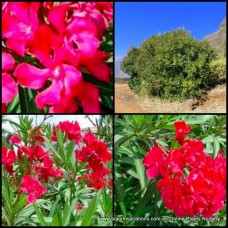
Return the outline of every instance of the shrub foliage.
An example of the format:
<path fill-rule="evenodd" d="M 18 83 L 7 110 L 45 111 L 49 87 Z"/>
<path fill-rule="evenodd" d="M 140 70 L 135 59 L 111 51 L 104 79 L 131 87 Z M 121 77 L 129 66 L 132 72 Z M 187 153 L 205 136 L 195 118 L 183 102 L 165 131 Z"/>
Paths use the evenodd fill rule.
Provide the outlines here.
<path fill-rule="evenodd" d="M 210 73 L 210 62 L 216 57 L 215 53 L 206 41 L 198 41 L 190 36 L 189 32 L 182 29 L 178 29 L 164 34 L 154 35 L 141 44 L 140 48 L 132 47 L 123 61 L 120 69 L 131 76 L 131 78 L 128 83 L 131 89 L 143 95 L 154 96 L 170 100 L 181 100 L 194 97 L 198 97 L 208 90 L 211 86 L 215 84 L 216 78 Z"/>
<path fill-rule="evenodd" d="M 212 61 L 210 65 L 210 69 L 212 73 L 216 78 L 217 76 L 218 81 L 222 83 L 226 81 L 226 58 L 224 57 L 220 57 L 219 59 Z"/>

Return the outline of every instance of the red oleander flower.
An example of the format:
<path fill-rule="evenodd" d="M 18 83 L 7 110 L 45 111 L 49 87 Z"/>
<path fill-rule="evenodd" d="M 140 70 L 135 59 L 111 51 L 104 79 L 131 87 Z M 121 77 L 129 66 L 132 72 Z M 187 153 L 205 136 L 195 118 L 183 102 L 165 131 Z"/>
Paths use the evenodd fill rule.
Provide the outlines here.
<path fill-rule="evenodd" d="M 15 134 L 11 136 L 9 140 L 10 143 L 13 144 L 20 144 L 21 142 L 21 138 L 17 135 L 19 134 Z"/>
<path fill-rule="evenodd" d="M 157 188 L 161 191 L 161 197 L 166 207 L 174 212 L 176 216 L 193 216 L 199 214 L 205 217 L 210 218 L 216 213 L 224 207 L 224 202 L 226 199 L 226 158 L 223 156 L 221 151 L 218 152 L 217 158 L 213 158 L 205 153 L 203 142 L 196 139 L 183 139 L 190 131 L 191 127 L 187 126 L 184 121 L 175 122 L 176 134 L 176 139 L 181 145 L 181 147 L 174 149 L 170 148 L 169 152 L 164 153 L 164 151 L 158 146 L 153 147 L 144 157 L 143 164 L 147 169 L 146 173 L 149 178 L 154 178 L 161 177 L 157 184 Z"/>
<path fill-rule="evenodd" d="M 36 202 L 37 199 L 46 193 L 46 188 L 40 184 L 40 182 L 35 178 L 30 177 L 30 176 L 27 175 L 23 177 L 21 181 L 21 191 L 22 191 L 28 194 L 27 198 L 27 202 L 30 203 L 32 203 Z"/>
<path fill-rule="evenodd" d="M 79 125 L 77 121 L 72 122 L 66 121 L 62 121 L 64 122 L 59 122 L 59 124 L 54 127 L 52 134 L 52 140 L 57 142 L 56 131 L 59 130 L 64 133 L 66 133 L 67 137 L 70 140 L 74 140 L 77 144 L 81 139 L 81 134 L 80 130 L 81 130 Z"/>
<path fill-rule="evenodd" d="M 165 156 L 161 148 L 157 146 L 158 147 L 153 147 L 146 155 L 143 161 L 143 165 L 148 168 L 146 172 L 147 176 L 150 178 L 155 178 L 163 173 L 162 162 L 163 164 L 165 160 Z"/>
<path fill-rule="evenodd" d="M 183 140 L 187 134 L 191 131 L 191 127 L 187 125 L 186 125 L 185 121 L 176 121 L 174 124 L 175 129 L 176 133 L 176 139 L 180 144 L 184 141 Z"/>
<path fill-rule="evenodd" d="M 41 163 L 36 165 L 35 166 L 36 173 L 38 174 L 39 179 L 44 179 L 46 183 L 47 182 L 48 182 L 50 176 L 57 179 L 61 179 L 63 177 L 64 173 L 62 170 L 53 168 L 53 162 L 51 158 L 50 157 L 46 155 L 47 156 L 43 157 Z"/>
<path fill-rule="evenodd" d="M 4 147 L 2 147 L 2 163 L 6 168 L 11 175 L 13 172 L 13 166 L 11 166 L 15 163 L 16 157 L 14 150 L 9 150 L 8 148 Z"/>
<path fill-rule="evenodd" d="M 102 162 L 106 162 L 110 161 L 112 157 L 111 153 L 107 147 L 107 146 L 104 142 L 97 140 L 96 143 L 95 143 L 90 147 L 97 155 Z"/>
<path fill-rule="evenodd" d="M 78 203 L 75 207 L 75 209 L 79 211 L 83 209 L 84 209 L 83 205 L 79 204 Z"/>
<path fill-rule="evenodd" d="M 42 130 L 39 129 L 35 130 L 35 133 L 33 128 L 32 130 L 31 128 L 29 136 L 30 139 L 31 137 L 32 141 L 43 143 L 45 142 L 45 138 L 39 135 L 33 135 L 36 134 L 42 134 L 43 133 Z"/>
<path fill-rule="evenodd" d="M 84 142 L 89 146 L 93 145 L 97 140 L 96 136 L 91 132 L 86 132 L 83 138 L 83 142 Z"/>
<path fill-rule="evenodd" d="M 103 164 L 111 160 L 112 156 L 112 155 L 107 146 L 104 142 L 98 140 L 94 134 L 90 132 L 87 132 L 82 139 L 82 141 L 86 144 L 81 147 L 81 149 L 76 149 L 75 151 L 75 155 L 76 159 L 80 162 L 85 162 L 87 163 L 86 167 L 89 171 L 89 173 L 87 173 L 82 177 L 86 180 L 89 181 L 88 187 L 92 187 L 97 189 L 101 189 L 103 188 L 109 184 L 107 179 L 106 178 L 107 174 L 108 176 L 110 172 L 110 170 Z M 82 179 L 80 176 L 78 179 L 80 182 Z"/>

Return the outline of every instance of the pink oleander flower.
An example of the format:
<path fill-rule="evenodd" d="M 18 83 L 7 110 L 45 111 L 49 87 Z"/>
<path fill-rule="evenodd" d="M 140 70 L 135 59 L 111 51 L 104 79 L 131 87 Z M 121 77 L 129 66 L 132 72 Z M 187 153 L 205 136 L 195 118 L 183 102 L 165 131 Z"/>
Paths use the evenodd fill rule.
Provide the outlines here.
<path fill-rule="evenodd" d="M 2 19 L 3 20 L 2 25 L 2 36 L 6 38 L 7 38 L 6 44 L 8 48 L 12 50 L 18 54 L 19 55 L 23 55 L 25 54 L 27 45 L 30 40 L 34 37 L 34 33 L 36 29 L 38 26 L 38 19 L 37 15 L 40 3 L 36 2 L 31 3 L 23 2 L 9 2 L 6 8 L 3 12 Z"/>
<path fill-rule="evenodd" d="M 27 198 L 27 202 L 30 203 L 35 203 L 37 199 L 46 193 L 46 188 L 42 186 L 38 180 L 38 179 L 30 177 L 30 176 L 27 175 L 23 177 L 21 181 L 21 191 L 22 191 L 28 194 Z"/>
<path fill-rule="evenodd" d="M 13 78 L 8 72 L 9 72 L 14 69 L 15 61 L 11 55 L 3 52 L 2 55 L 2 71 L 3 69 L 2 76 L 2 108 L 5 113 L 6 111 L 6 105 L 10 102 L 11 102 L 13 98 L 17 95 L 18 91 L 18 88 L 16 83 Z"/>
<path fill-rule="evenodd" d="M 38 91 L 35 101 L 38 108 L 41 109 L 48 107 L 50 113 L 74 113 L 79 110 L 78 103 L 85 113 L 101 113 L 99 89 L 93 84 L 84 81 L 82 70 L 85 70 L 98 79 L 107 83 L 110 81 L 110 70 L 106 62 L 108 54 L 100 50 L 100 47 L 104 33 L 112 20 L 113 14 L 113 6 L 112 2 L 67 2 L 56 4 L 49 2 L 40 3 L 38 2 L 8 2 L 2 4 L 3 19 L 2 28 L 2 34 L 4 45 L 18 55 L 33 58 L 36 64 L 32 65 L 27 62 L 22 62 L 17 65 L 14 74 L 18 84 L 22 87 Z M 3 102 L 2 111 L 4 112 L 7 104 L 11 101 L 17 90 L 11 88 L 16 85 L 9 74 L 3 73 L 3 90 L 6 88 L 11 91 L 11 97 L 8 96 L 7 102 Z"/>

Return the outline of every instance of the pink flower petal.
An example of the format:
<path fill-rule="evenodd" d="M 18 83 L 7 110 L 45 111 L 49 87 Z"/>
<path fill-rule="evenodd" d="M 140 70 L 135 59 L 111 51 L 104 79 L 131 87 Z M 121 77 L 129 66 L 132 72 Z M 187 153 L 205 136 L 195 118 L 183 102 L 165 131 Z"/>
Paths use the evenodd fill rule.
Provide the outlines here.
<path fill-rule="evenodd" d="M 96 52 L 100 45 L 100 41 L 95 37 L 91 34 L 89 34 L 86 32 L 84 33 L 80 33 L 76 35 L 75 36 L 75 40 L 74 40 L 77 45 L 78 45 L 78 49 L 81 50 L 82 53 L 88 56 L 90 56 L 92 57 Z"/>
<path fill-rule="evenodd" d="M 35 89 L 39 89 L 43 87 L 45 83 L 49 76 L 49 69 L 41 69 L 26 63 L 21 63 L 23 64 L 18 65 L 15 70 L 15 76 L 17 79 L 19 84 L 28 88 Z"/>
<path fill-rule="evenodd" d="M 38 94 L 35 99 L 36 101 L 36 103 L 39 109 L 41 109 L 46 106 L 49 105 L 55 105 L 55 104 L 60 102 L 61 98 L 61 90 L 63 86 L 61 81 L 59 81 L 53 80 L 52 85 L 45 90 Z"/>
<path fill-rule="evenodd" d="M 14 80 L 10 75 L 6 73 L 2 73 L 2 103 L 7 104 L 15 97 L 18 92 L 18 88 L 17 85 Z"/>
<path fill-rule="evenodd" d="M 10 54 L 6 53 L 2 53 L 2 69 L 5 71 L 12 70 L 14 67 L 15 61 L 14 59 Z"/>
<path fill-rule="evenodd" d="M 75 33 L 80 34 L 84 32 L 88 32 L 86 33 L 91 34 L 95 36 L 96 36 L 97 32 L 97 28 L 95 24 L 88 19 L 84 17 L 83 18 L 79 17 L 75 17 L 75 19 L 68 25 L 67 30 L 70 34 L 74 34 Z"/>
<path fill-rule="evenodd" d="M 78 85 L 81 82 L 82 78 L 81 72 L 74 67 L 66 64 L 64 64 L 62 65 L 65 73 L 64 79 L 65 93 L 67 95 L 71 95 L 72 97 L 72 87 L 74 87 Z"/>

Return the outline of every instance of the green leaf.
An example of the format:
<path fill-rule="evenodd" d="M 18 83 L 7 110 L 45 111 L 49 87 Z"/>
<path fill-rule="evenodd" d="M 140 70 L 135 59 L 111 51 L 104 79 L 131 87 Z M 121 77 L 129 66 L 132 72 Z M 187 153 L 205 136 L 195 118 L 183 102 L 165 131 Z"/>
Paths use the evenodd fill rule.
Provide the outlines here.
<path fill-rule="evenodd" d="M 75 211 L 75 206 L 77 203 L 78 199 L 76 197 L 72 202 L 70 207 L 69 207 L 67 211 L 67 215 L 64 221 L 64 218 L 63 220 L 64 226 L 68 226 L 68 225 L 70 221 L 70 217 L 73 211 L 74 209 Z"/>
<path fill-rule="evenodd" d="M 86 208 L 85 213 L 81 223 L 81 226 L 91 226 L 89 225 L 93 224 L 93 222 L 92 218 L 94 213 L 95 213 L 97 207 L 98 201 L 99 203 L 101 191 L 98 191 L 94 196 L 92 200 L 91 200 L 89 205 L 87 209 Z"/>
<path fill-rule="evenodd" d="M 132 149 L 133 150 L 135 155 L 134 158 L 134 162 L 138 176 L 140 182 L 141 190 L 143 190 L 145 186 L 145 168 L 142 163 L 142 158 L 140 158 L 141 156 L 139 152 L 138 153 L 139 149 L 139 144 L 138 146 L 135 142 L 131 141 Z"/>
<path fill-rule="evenodd" d="M 59 153 L 63 162 L 64 162 L 66 168 L 68 165 L 66 158 L 64 143 L 63 144 L 64 138 L 64 133 L 63 133 L 59 130 L 58 129 L 56 133 L 57 139 L 57 141 L 60 148 Z"/>
<path fill-rule="evenodd" d="M 12 99 L 12 103 L 11 101 L 7 107 L 7 112 L 10 113 L 20 113 L 20 108 L 19 99 L 19 95 L 15 96 L 13 100 Z"/>
<path fill-rule="evenodd" d="M 7 212 L 10 216 L 13 212 L 12 202 L 11 193 L 10 193 L 12 190 L 13 189 L 9 187 L 9 183 L 7 179 L 7 177 L 8 176 L 4 175 L 2 177 L 2 192 L 3 198 L 6 202 L 6 206 Z"/>
<path fill-rule="evenodd" d="M 33 205 L 36 212 L 38 218 L 40 222 L 40 225 L 43 226 L 47 226 L 47 225 L 43 217 L 44 217 L 44 216 L 37 206 L 36 206 L 35 202 Z"/>
<path fill-rule="evenodd" d="M 11 226 L 12 225 L 10 219 L 9 221 L 9 217 L 6 212 L 4 208 L 5 207 L 2 207 L 2 211 L 3 221 L 5 220 L 7 222 L 8 226 Z"/>
<path fill-rule="evenodd" d="M 56 157 L 58 157 L 61 161 L 62 159 L 60 155 L 56 149 L 55 149 L 53 144 L 48 138 L 45 142 Z"/>
<path fill-rule="evenodd" d="M 72 141 L 67 145 L 66 150 L 66 159 L 68 162 L 74 150 L 75 143 L 76 142 Z"/>
<path fill-rule="evenodd" d="M 154 180 L 149 183 L 151 184 L 148 184 L 146 191 L 144 195 L 139 202 L 135 210 L 135 217 L 137 217 L 140 213 L 141 211 L 151 199 L 153 196 L 155 186 L 156 182 L 156 180 Z"/>
<path fill-rule="evenodd" d="M 33 213 L 34 213 L 34 209 L 33 204 L 28 204 L 27 206 L 22 209 L 18 215 L 18 218 L 22 217 L 22 219 L 28 217 Z M 38 206 L 42 205 L 46 202 L 48 201 L 43 199 L 38 199 L 36 202 L 36 206 Z"/>
<path fill-rule="evenodd" d="M 213 137 L 214 145 L 214 153 L 213 154 L 214 158 L 216 158 L 219 150 L 220 149 L 220 145 L 219 141 L 217 137 Z"/>
<path fill-rule="evenodd" d="M 123 143 L 124 143 L 128 140 L 129 140 L 135 135 L 129 135 L 131 136 L 127 135 L 122 136 L 124 135 L 120 135 L 116 134 L 114 137 L 114 146 L 116 151 Z"/>
<path fill-rule="evenodd" d="M 59 205 L 58 207 L 59 201 L 60 200 L 58 197 L 52 206 L 49 214 L 49 217 L 53 217 L 56 213 L 57 209 L 58 211 Z"/>
<path fill-rule="evenodd" d="M 52 226 L 60 226 L 59 222 L 59 218 L 58 214 L 55 214 L 55 215 L 52 220 L 51 225 Z"/>
<path fill-rule="evenodd" d="M 29 106 L 29 97 L 27 93 L 26 89 L 25 89 L 20 86 L 19 87 L 19 95 L 21 110 L 22 113 L 30 113 Z"/>
<path fill-rule="evenodd" d="M 18 202 L 14 205 L 14 213 L 16 214 L 25 206 L 26 202 L 26 195 L 24 194 L 20 194 Z"/>
<path fill-rule="evenodd" d="M 131 169 L 126 172 L 128 173 L 132 176 L 137 179 L 139 179 L 139 178 L 138 174 Z"/>

